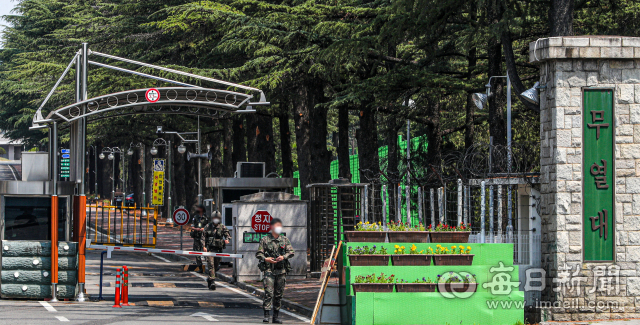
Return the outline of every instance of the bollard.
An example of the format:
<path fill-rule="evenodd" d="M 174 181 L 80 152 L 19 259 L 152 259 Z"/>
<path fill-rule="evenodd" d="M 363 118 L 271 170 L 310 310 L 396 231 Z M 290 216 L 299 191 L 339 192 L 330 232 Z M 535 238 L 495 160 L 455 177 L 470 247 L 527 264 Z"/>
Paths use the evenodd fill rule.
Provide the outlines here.
<path fill-rule="evenodd" d="M 123 284 L 122 301 L 122 306 L 130 306 L 128 303 L 128 288 L 129 284 L 128 277 L 128 268 L 125 264 L 125 266 L 123 266 Z"/>
<path fill-rule="evenodd" d="M 116 278 L 115 296 L 113 308 L 121 308 L 120 303 L 120 283 L 121 269 L 119 268 L 117 269 Z"/>

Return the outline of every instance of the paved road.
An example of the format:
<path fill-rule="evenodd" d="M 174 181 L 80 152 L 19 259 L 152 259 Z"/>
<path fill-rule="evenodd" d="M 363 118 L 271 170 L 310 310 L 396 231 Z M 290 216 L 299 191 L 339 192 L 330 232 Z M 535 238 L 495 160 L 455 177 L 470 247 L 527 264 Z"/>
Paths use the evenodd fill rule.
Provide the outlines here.
<path fill-rule="evenodd" d="M 161 257 L 138 253 L 113 252 L 111 260 L 105 257 L 104 281 L 107 286 L 103 288 L 103 297 L 107 300 L 100 302 L 65 302 L 51 303 L 35 301 L 0 300 L 0 324 L 96 324 L 202 324 L 206 323 L 219 324 L 262 324 L 262 316 L 261 301 L 226 283 L 219 283 L 217 291 L 211 291 L 206 288 L 206 281 L 201 274 L 180 271 L 179 262 L 171 262 Z M 129 267 L 131 284 L 129 298 L 136 306 L 112 309 L 114 294 L 115 270 L 124 264 Z M 94 298 L 98 296 L 99 282 L 100 251 L 87 251 L 87 292 Z M 301 324 L 310 322 L 304 317 L 288 312 L 281 317 L 286 324 Z"/>

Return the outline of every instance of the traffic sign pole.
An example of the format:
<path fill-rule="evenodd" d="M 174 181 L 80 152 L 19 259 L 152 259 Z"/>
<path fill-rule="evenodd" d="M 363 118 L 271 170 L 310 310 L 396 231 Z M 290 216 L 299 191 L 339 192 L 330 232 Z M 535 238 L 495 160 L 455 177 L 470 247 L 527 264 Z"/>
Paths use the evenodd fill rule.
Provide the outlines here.
<path fill-rule="evenodd" d="M 183 250 L 183 226 L 190 220 L 189 211 L 184 208 L 180 207 L 174 211 L 171 218 L 176 225 L 177 223 L 180 227 L 180 249 Z"/>

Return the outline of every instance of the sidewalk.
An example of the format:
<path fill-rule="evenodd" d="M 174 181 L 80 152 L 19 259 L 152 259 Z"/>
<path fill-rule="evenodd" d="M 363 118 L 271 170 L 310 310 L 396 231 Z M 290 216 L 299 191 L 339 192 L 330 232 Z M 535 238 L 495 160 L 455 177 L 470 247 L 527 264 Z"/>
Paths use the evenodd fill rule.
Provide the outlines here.
<path fill-rule="evenodd" d="M 321 283 L 318 279 L 306 278 L 308 279 L 296 280 L 287 279 L 287 284 L 284 295 L 283 305 L 289 309 L 292 309 L 299 313 L 310 316 L 315 305 Z M 159 222 L 157 229 L 157 248 L 180 249 L 180 227 L 166 227 L 163 222 Z M 246 283 L 234 283 L 239 287 L 247 292 L 260 297 L 264 294 L 263 289 L 263 284 L 259 281 L 250 281 Z M 192 249 L 193 241 L 189 236 L 190 226 L 183 226 L 183 249 Z M 218 273 L 217 277 L 227 282 L 232 282 L 232 268 L 226 267 L 222 267 Z M 195 261 L 195 257 L 174 256 L 171 260 L 188 262 L 189 259 L 193 264 Z M 330 282 L 337 284 L 338 278 L 332 278 Z M 247 256 L 244 258 L 255 258 L 252 256 Z M 171 256 L 169 255 L 162 255 L 165 257 Z"/>

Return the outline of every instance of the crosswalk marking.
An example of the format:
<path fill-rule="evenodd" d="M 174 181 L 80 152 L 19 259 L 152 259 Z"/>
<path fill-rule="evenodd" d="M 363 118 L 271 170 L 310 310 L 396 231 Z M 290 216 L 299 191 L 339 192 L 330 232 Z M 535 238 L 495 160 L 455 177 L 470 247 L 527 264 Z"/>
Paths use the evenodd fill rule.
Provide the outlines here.
<path fill-rule="evenodd" d="M 57 312 L 57 310 L 47 302 L 45 301 L 41 301 L 39 302 L 47 311 L 52 312 Z"/>
<path fill-rule="evenodd" d="M 65 322 L 69 322 L 69 321 L 66 317 L 62 316 L 54 316 L 60 321 Z"/>

